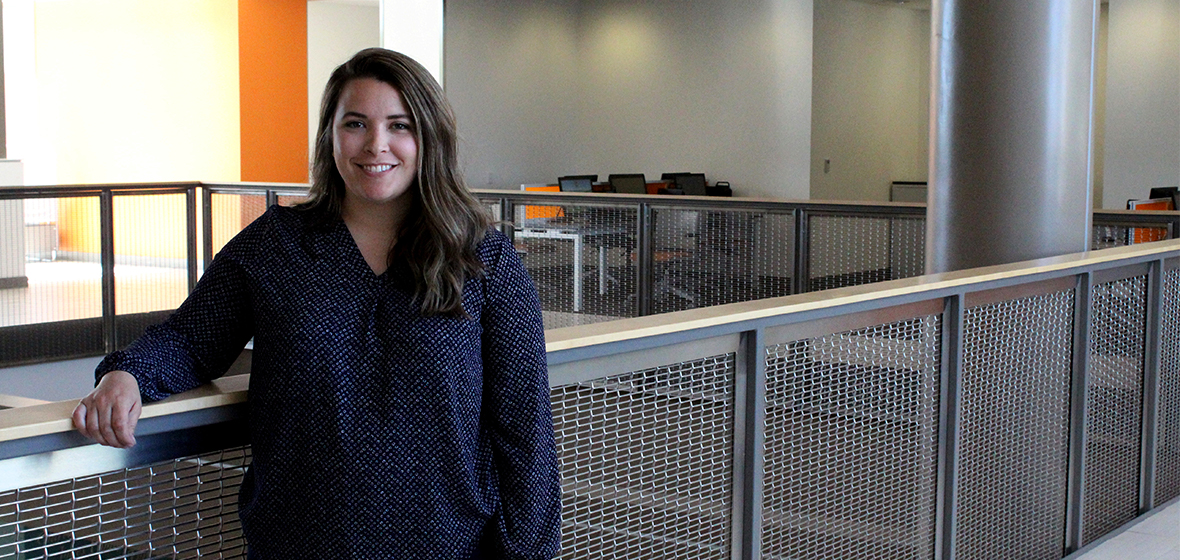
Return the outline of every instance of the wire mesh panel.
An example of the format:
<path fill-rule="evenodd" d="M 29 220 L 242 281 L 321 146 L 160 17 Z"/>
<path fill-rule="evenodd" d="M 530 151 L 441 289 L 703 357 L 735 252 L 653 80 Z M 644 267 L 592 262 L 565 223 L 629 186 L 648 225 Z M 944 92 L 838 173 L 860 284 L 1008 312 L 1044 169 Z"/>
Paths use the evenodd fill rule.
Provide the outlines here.
<path fill-rule="evenodd" d="M 98 197 L 79 197 L 0 201 L 0 225 L 5 233 L 0 238 L 0 260 L 4 261 L 0 278 L 0 349 L 0 365 L 7 366 L 47 360 L 94 355 L 104 350 L 102 323 L 102 270 L 98 259 L 100 233 Z"/>
<path fill-rule="evenodd" d="M 790 295 L 794 266 L 794 218 L 792 214 L 714 209 L 687 209 L 671 207 L 653 207 L 652 268 L 652 312 L 661 313 L 779 296 Z"/>
<path fill-rule="evenodd" d="M 546 329 L 613 320 L 637 315 L 637 246 L 636 223 L 637 207 L 572 204 L 558 206 L 520 205 L 516 210 L 514 241 L 519 254 L 540 295 Z"/>
<path fill-rule="evenodd" d="M 185 299 L 188 293 L 188 240 L 186 195 L 182 194 L 115 196 L 113 207 L 115 270 L 116 340 L 120 348 L 135 340 L 146 327 L 160 322 Z"/>
<path fill-rule="evenodd" d="M 1091 250 L 1098 250 L 1127 245 L 1129 229 L 1121 226 L 1101 225 L 1096 224 L 1092 226 Z"/>
<path fill-rule="evenodd" d="M 276 201 L 278 205 L 286 207 L 291 207 L 301 203 L 307 201 L 309 197 L 304 195 L 281 194 L 276 196 Z"/>
<path fill-rule="evenodd" d="M 1073 299 L 1072 290 L 969 308 L 965 312 L 961 381 L 960 435 L 955 500 L 956 521 L 954 540 L 958 560 L 992 560 L 1000 558 L 1059 559 L 1062 554 L 1066 493 Z"/>
<path fill-rule="evenodd" d="M 762 559 L 920 559 L 933 557 L 939 398 L 940 316 L 930 316 L 767 347 L 767 394 L 763 512 Z"/>
<path fill-rule="evenodd" d="M 247 225 L 262 215 L 266 208 L 266 197 L 262 195 L 244 195 L 214 192 L 211 196 L 212 204 L 212 217 L 213 249 L 214 255 L 231 239 Z"/>
<path fill-rule="evenodd" d="M 876 282 L 919 275 L 924 272 L 925 232 L 924 217 L 895 217 L 812 215 L 809 221 L 809 267 L 808 292 Z"/>
<path fill-rule="evenodd" d="M 493 222 L 497 224 L 507 219 L 508 218 L 502 215 L 502 207 L 500 198 L 496 198 L 480 197 L 479 199 L 488 213 L 492 217 Z"/>
<path fill-rule="evenodd" d="M 1083 498 L 1083 546 L 1135 518 L 1138 510 L 1146 296 L 1146 277 L 1137 277 L 1096 285 L 1093 291 L 1089 365 L 1087 388 L 1087 403 L 1084 493 Z"/>
<path fill-rule="evenodd" d="M 728 559 L 731 553 L 733 462 L 733 441 L 735 356 L 727 354 L 555 388 L 551 396 L 563 487 L 563 528 L 561 559 Z"/>
<path fill-rule="evenodd" d="M 237 492 L 249 458 L 249 448 L 236 448 L 223 451 L 12 491 L 0 494 L 0 558 L 58 559 L 245 558 L 245 547 L 237 514 Z"/>
<path fill-rule="evenodd" d="M 1171 224 L 1165 220 L 1157 223 L 1136 224 L 1102 223 L 1095 223 L 1092 228 L 1091 250 L 1096 250 L 1108 248 L 1162 240 L 1171 239 Z"/>
<path fill-rule="evenodd" d="M 1161 355 L 1159 375 L 1156 463 L 1156 477 L 1153 507 L 1158 507 L 1180 495 L 1180 269 L 1165 272 L 1162 289 L 1161 324 Z"/>
<path fill-rule="evenodd" d="M 926 222 L 925 218 L 893 217 L 891 221 L 890 266 L 890 279 L 896 279 L 913 277 L 925 274 L 925 234 Z"/>

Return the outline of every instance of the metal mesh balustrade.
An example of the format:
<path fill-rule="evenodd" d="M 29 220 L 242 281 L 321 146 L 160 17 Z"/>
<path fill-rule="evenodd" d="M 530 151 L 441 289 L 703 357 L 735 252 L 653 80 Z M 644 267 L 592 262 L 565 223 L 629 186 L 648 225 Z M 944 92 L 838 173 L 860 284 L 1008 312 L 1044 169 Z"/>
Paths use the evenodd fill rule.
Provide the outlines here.
<path fill-rule="evenodd" d="M 0 363 L 6 366 L 99 354 L 104 348 L 102 317 L 102 270 L 97 258 L 83 259 L 86 252 L 97 254 L 100 235 L 98 197 L 75 197 L 0 201 L 0 221 L 5 229 L 0 239 L 1 282 L 7 284 L 0 291 Z"/>
<path fill-rule="evenodd" d="M 249 448 L 235 448 L 218 452 L 0 493 L 0 557 L 22 559 L 122 559 L 243 558 L 246 551 L 236 512 L 237 490 L 249 458 Z"/>
<path fill-rule="evenodd" d="M 1146 277 L 1136 277 L 1098 285 L 1093 289 L 1088 377 L 1084 492 L 1083 505 L 1083 546 L 1135 518 L 1138 512 L 1145 318 L 1146 302 Z"/>
<path fill-rule="evenodd" d="M 923 275 L 925 250 L 925 219 L 921 217 L 898 217 L 815 215 L 810 218 L 808 292 Z"/>
<path fill-rule="evenodd" d="M 554 388 L 551 395 L 563 487 L 563 528 L 562 559 L 729 559 L 731 554 L 735 356 L 731 354 L 711 357 Z"/>
<path fill-rule="evenodd" d="M 1012 558 L 1056 560 L 1062 556 L 1066 494 L 1073 301 L 1072 290 L 969 308 L 965 311 L 962 367 L 957 481 L 955 491 L 956 524 L 954 533 L 955 557 L 961 560 Z"/>
<path fill-rule="evenodd" d="M 1109 223 L 1095 223 L 1092 227 L 1091 250 L 1096 250 L 1167 239 L 1171 239 L 1171 227 L 1168 222 L 1146 223 L 1138 225 L 1126 223 L 1110 223 L 1110 220 L 1105 220 Z M 1095 219 L 1099 218 L 1095 214 Z"/>
<path fill-rule="evenodd" d="M 939 400 L 940 316 L 930 316 L 767 347 L 767 389 L 762 549 L 762 559 L 920 559 L 933 557 Z"/>
<path fill-rule="evenodd" d="M 262 195 L 245 195 L 213 192 L 211 196 L 212 204 L 212 219 L 213 251 L 214 255 L 231 239 L 245 227 L 263 214 L 266 208 L 266 197 Z"/>
<path fill-rule="evenodd" d="M 1180 269 L 1165 272 L 1162 289 L 1161 324 L 1161 353 L 1158 390 L 1156 468 L 1154 500 L 1153 507 L 1158 507 L 1180 495 Z"/>
<path fill-rule="evenodd" d="M 687 209 L 671 207 L 652 207 L 652 313 L 661 313 L 792 294 L 792 278 L 794 274 L 794 215 L 759 211 L 738 211 L 711 209 Z"/>
<path fill-rule="evenodd" d="M 541 297 L 545 328 L 550 329 L 612 320 L 637 315 L 637 248 L 636 221 L 637 207 L 566 204 L 562 205 L 522 205 L 516 207 L 514 241 L 518 252 Z"/>
<path fill-rule="evenodd" d="M 138 338 L 147 327 L 162 321 L 183 302 L 189 291 L 186 196 L 182 194 L 158 195 L 114 195 L 113 210 L 115 265 L 116 345 L 123 348 Z M 98 263 L 100 253 L 96 251 L 85 255 Z"/>
<path fill-rule="evenodd" d="M 1127 245 L 1128 235 L 1129 230 L 1125 227 L 1105 225 L 1094 225 L 1092 228 L 1092 234 L 1090 248 L 1092 250 L 1098 250 Z"/>

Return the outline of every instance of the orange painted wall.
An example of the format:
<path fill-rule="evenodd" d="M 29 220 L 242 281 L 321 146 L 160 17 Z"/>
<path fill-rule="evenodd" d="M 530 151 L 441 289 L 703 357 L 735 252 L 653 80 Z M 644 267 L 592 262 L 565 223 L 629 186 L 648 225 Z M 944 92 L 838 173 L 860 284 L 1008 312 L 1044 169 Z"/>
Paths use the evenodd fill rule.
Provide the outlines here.
<path fill-rule="evenodd" d="M 248 181 L 304 183 L 308 181 L 307 84 L 307 0 L 238 0 L 241 145 L 241 181 Z"/>

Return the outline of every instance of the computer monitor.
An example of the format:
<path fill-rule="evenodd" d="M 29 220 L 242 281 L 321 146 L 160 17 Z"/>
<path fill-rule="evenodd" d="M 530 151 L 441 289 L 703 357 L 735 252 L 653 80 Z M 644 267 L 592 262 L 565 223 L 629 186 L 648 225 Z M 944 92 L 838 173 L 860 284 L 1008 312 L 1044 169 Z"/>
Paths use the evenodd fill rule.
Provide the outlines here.
<path fill-rule="evenodd" d="M 696 173 L 689 173 L 678 176 L 676 180 L 677 187 L 684 191 L 684 195 L 697 196 L 707 196 L 704 174 Z"/>
<path fill-rule="evenodd" d="M 558 182 L 561 192 L 592 192 L 593 188 L 593 184 L 597 179 L 597 175 L 576 175 L 572 176 L 559 177 Z"/>
<path fill-rule="evenodd" d="M 646 194 L 646 180 L 644 174 L 611 174 L 608 181 L 616 193 L 633 194 Z"/>
<path fill-rule="evenodd" d="M 1151 188 L 1149 198 L 1154 199 L 1171 199 L 1173 202 L 1173 209 L 1180 209 L 1180 187 L 1173 186 L 1171 187 L 1155 187 Z"/>

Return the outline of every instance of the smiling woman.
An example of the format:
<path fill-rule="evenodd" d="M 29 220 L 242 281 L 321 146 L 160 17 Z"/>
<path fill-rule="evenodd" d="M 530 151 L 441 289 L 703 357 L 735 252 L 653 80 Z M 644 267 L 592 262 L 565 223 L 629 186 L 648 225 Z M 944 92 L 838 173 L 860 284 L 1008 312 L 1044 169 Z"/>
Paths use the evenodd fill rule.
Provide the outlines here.
<path fill-rule="evenodd" d="M 113 353 L 97 367 L 98 386 L 74 411 L 78 430 L 102 444 L 131 447 L 141 404 L 195 387 L 222 375 L 249 339 L 255 340 L 249 395 L 252 464 L 241 485 L 239 511 L 251 558 L 429 558 L 464 560 L 491 558 L 550 559 L 558 551 L 561 504 L 542 322 L 537 293 L 508 238 L 492 228 L 482 205 L 468 192 L 457 170 L 455 120 L 439 85 L 421 65 L 397 52 L 366 48 L 334 72 L 324 93 L 316 142 L 314 176 L 309 201 L 295 208 L 273 206 L 223 248 L 184 304 L 165 323 L 152 328 L 126 350 Z"/>

